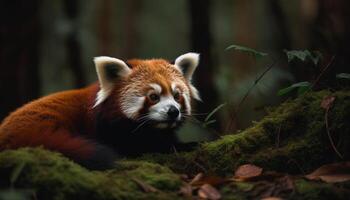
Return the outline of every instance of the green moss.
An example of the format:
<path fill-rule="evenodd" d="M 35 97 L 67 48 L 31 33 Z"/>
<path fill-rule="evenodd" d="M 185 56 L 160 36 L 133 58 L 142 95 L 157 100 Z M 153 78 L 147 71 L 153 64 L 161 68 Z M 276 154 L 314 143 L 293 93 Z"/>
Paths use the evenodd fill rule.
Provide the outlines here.
<path fill-rule="evenodd" d="M 0 172 L 1 180 L 0 184 L 1 188 L 10 187 L 12 174 L 18 166 L 21 166 L 18 177 L 12 185 L 18 189 L 30 189 L 34 190 L 39 199 L 144 199 L 155 198 L 166 199 L 170 197 L 176 198 L 176 192 L 169 192 L 165 195 L 161 190 L 176 191 L 181 186 L 181 182 L 178 176 L 165 167 L 155 164 L 144 162 L 122 161 L 117 169 L 104 172 L 93 171 L 89 171 L 70 161 L 57 153 L 50 152 L 40 148 L 33 149 L 29 148 L 24 149 L 5 151 L 0 153 Z M 149 184 L 158 189 L 160 192 L 152 193 L 144 193 L 140 187 L 135 183 L 134 178 Z"/>
<path fill-rule="evenodd" d="M 159 189 L 164 190 L 177 190 L 182 183 L 178 175 L 176 175 L 169 169 L 165 167 L 161 166 L 157 164 L 141 161 L 129 161 L 125 160 L 120 162 L 116 170 L 111 171 L 110 174 L 121 174 L 125 175 L 129 177 L 134 177 L 139 179 L 144 180 L 144 182 L 149 184 Z"/>

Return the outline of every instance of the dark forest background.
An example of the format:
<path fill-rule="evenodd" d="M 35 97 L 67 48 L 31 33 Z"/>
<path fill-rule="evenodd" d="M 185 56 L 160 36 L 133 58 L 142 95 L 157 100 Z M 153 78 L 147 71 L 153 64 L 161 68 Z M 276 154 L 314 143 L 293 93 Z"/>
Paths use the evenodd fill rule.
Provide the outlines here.
<path fill-rule="evenodd" d="M 242 129 L 250 125 L 252 120 L 257 120 L 265 114 L 265 108 L 279 103 L 282 99 L 276 95 L 278 90 L 296 82 L 314 80 L 334 55 L 336 56 L 333 66 L 327 70 L 316 89 L 331 87 L 335 82 L 335 74 L 349 72 L 350 42 L 350 2 L 346 0 L 258 0 L 254 1 L 240 0 L 178 0 L 174 1 L 154 0 L 51 0 L 9 0 L 0 2 L 0 120 L 18 107 L 36 98 L 58 91 L 82 87 L 97 80 L 92 60 L 94 56 L 107 55 L 123 59 L 136 58 L 165 58 L 171 60 L 184 53 L 191 51 L 201 53 L 201 63 L 195 75 L 195 83 L 201 94 L 203 101 L 197 105 L 196 113 L 208 113 L 221 104 L 226 103 L 215 115 L 216 122 L 207 126 L 212 129 L 222 132 L 230 119 L 230 112 L 235 108 L 259 75 L 275 60 L 279 60 L 277 65 L 267 72 L 240 106 L 239 111 L 233 122 L 232 130 Z M 323 60 L 316 66 L 310 66 L 310 63 L 288 63 L 286 57 L 283 53 L 284 49 L 302 49 L 317 50 L 323 53 Z M 243 53 L 225 50 L 230 44 L 238 44 L 269 53 L 268 57 L 256 60 Z M 199 115 L 200 120 L 206 116 Z"/>

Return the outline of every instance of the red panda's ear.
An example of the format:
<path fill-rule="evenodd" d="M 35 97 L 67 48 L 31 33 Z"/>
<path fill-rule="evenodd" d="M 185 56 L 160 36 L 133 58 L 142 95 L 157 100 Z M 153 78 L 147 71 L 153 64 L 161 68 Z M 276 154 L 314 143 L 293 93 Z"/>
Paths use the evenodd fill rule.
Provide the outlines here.
<path fill-rule="evenodd" d="M 95 65 L 99 81 L 100 86 L 100 90 L 98 93 L 95 106 L 104 101 L 109 95 L 112 89 L 115 82 L 116 81 L 121 78 L 124 77 L 128 76 L 131 72 L 131 70 L 125 62 L 119 59 L 114 58 L 105 56 L 100 56 L 102 57 L 95 57 L 94 60 Z"/>
<path fill-rule="evenodd" d="M 193 86 L 191 82 L 193 74 L 199 63 L 199 54 L 197 53 L 187 53 L 180 56 L 176 59 L 174 64 L 183 74 L 186 79 L 187 80 L 188 80 L 190 88 L 192 95 L 193 98 L 198 100 L 201 101 L 201 99 L 198 90 Z"/>
<path fill-rule="evenodd" d="M 189 81 L 191 81 L 193 74 L 199 63 L 199 54 L 197 53 L 187 53 L 182 55 L 177 58 L 176 59 L 174 65 L 181 70 L 185 78 Z"/>

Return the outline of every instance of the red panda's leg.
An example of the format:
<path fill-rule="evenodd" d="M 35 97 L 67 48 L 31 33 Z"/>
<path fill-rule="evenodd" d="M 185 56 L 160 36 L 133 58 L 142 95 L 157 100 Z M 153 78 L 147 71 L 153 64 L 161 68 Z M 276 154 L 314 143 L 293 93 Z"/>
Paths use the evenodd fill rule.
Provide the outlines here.
<path fill-rule="evenodd" d="M 7 146 L 12 149 L 14 148 L 25 147 L 27 146 L 32 147 L 42 146 L 46 149 L 59 152 L 76 162 L 89 169 L 100 170 L 112 168 L 116 159 L 116 155 L 111 148 L 108 147 L 89 139 L 71 134 L 68 130 L 61 129 L 53 132 L 49 131 L 34 133 L 18 133 L 13 141 L 9 138 Z"/>

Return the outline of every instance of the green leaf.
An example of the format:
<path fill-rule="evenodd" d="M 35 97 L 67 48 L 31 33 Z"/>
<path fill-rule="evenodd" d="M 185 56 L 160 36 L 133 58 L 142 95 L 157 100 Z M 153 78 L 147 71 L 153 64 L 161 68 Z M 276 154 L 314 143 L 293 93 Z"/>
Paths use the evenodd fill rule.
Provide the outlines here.
<path fill-rule="evenodd" d="M 226 51 L 229 50 L 233 49 L 234 50 L 241 51 L 245 53 L 247 53 L 251 55 L 257 59 L 268 55 L 267 53 L 261 52 L 251 48 L 243 46 L 237 45 L 231 45 L 225 49 Z"/>
<path fill-rule="evenodd" d="M 336 78 L 341 79 L 350 79 L 350 74 L 348 73 L 340 73 L 336 75 Z"/>
<path fill-rule="evenodd" d="M 283 96 L 287 94 L 296 89 L 298 89 L 297 91 L 298 95 L 302 95 L 303 94 L 311 89 L 311 83 L 309 82 L 298 82 L 300 83 L 296 83 L 286 88 L 284 88 L 278 91 L 277 95 L 279 96 Z"/>
<path fill-rule="evenodd" d="M 227 105 L 225 103 L 223 104 L 221 104 L 211 111 L 207 116 L 204 121 L 204 122 L 208 122 L 209 119 L 218 111 L 224 106 Z"/>
<path fill-rule="evenodd" d="M 309 60 L 315 65 L 317 65 L 322 57 L 322 56 L 321 52 L 317 51 L 313 51 L 311 52 L 308 50 L 284 50 L 285 54 L 286 53 L 288 60 L 288 62 L 290 62 L 296 59 L 300 60 L 304 62 L 308 59 Z"/>
<path fill-rule="evenodd" d="M 284 50 L 285 54 L 286 53 L 288 60 L 288 62 L 290 62 L 295 59 L 297 58 L 298 59 L 302 61 L 305 61 L 306 57 L 306 53 L 303 51 L 293 50 L 287 51 L 289 50 Z"/>

